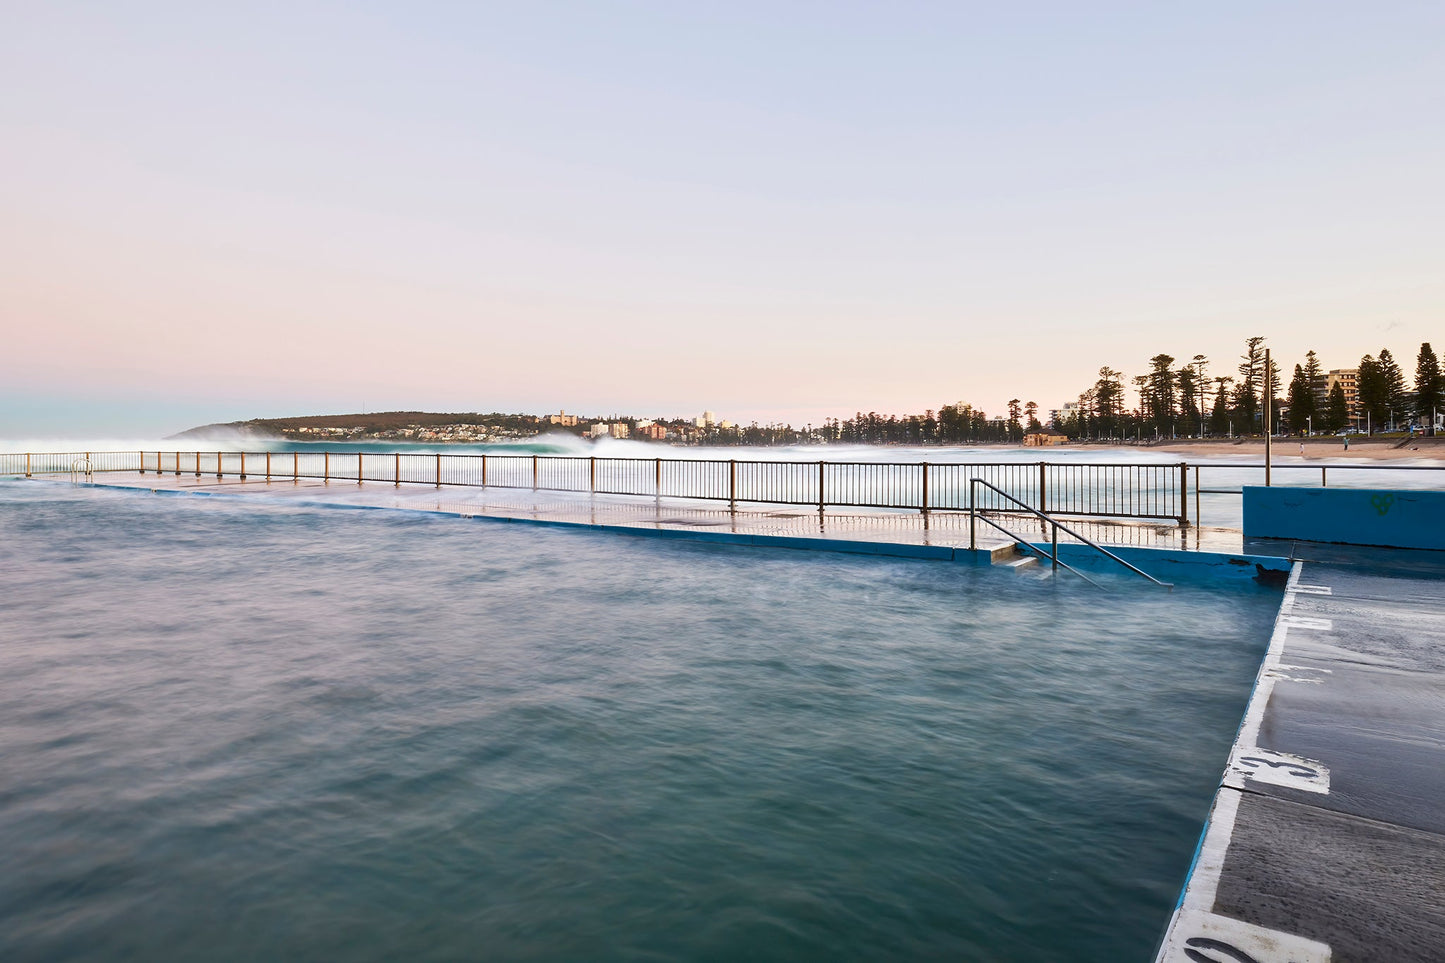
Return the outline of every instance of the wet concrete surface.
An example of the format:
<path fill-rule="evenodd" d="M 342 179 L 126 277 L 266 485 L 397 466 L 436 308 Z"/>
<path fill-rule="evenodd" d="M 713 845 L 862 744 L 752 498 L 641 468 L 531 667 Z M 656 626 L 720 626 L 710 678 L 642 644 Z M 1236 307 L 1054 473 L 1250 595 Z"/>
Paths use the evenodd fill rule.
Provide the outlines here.
<path fill-rule="evenodd" d="M 1199 856 L 1158 959 L 1168 961 L 1414 961 L 1445 961 L 1445 605 L 1445 567 L 1438 553 L 1353 552 L 1337 546 L 1301 546 L 1298 553 L 1330 559 L 1296 563 L 1261 673 L 1213 809 Z"/>
<path fill-rule="evenodd" d="M 1445 950 L 1445 921 L 1441 912 L 1441 880 L 1445 878 L 1445 838 L 1387 823 L 1361 819 L 1264 796 L 1244 794 L 1215 903 L 1216 913 L 1250 921 L 1262 928 L 1298 935 L 1330 946 L 1331 961 L 1440 961 Z"/>

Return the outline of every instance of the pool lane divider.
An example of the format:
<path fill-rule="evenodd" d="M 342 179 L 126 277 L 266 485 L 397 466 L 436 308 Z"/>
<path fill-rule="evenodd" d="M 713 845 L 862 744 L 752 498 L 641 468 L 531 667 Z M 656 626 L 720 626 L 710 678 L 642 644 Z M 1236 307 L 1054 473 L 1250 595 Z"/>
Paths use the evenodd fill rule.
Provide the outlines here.
<path fill-rule="evenodd" d="M 1000 552 L 1013 552 L 1013 543 L 975 550 L 963 547 L 820 537 L 724 532 L 521 517 L 453 509 L 446 510 L 360 504 L 308 499 L 288 499 L 286 504 L 333 509 L 397 511 L 465 518 L 479 521 L 578 530 L 604 531 L 623 535 L 731 545 L 950 562 L 980 565 L 991 565 Z M 1282 578 L 1288 561 L 1280 557 L 1167 549 L 1110 546 L 1110 550 L 1139 566 L 1163 561 L 1178 569 L 1181 576 L 1247 578 L 1261 583 L 1261 572 L 1277 572 Z M 163 488 L 141 485 L 89 482 L 86 487 L 165 495 L 233 499 L 254 498 L 254 493 Z M 1060 544 L 1060 557 L 1078 568 L 1098 560 L 1113 568 L 1120 568 L 1085 545 Z M 1049 547 L 1037 544 L 1028 548 L 1046 558 Z"/>

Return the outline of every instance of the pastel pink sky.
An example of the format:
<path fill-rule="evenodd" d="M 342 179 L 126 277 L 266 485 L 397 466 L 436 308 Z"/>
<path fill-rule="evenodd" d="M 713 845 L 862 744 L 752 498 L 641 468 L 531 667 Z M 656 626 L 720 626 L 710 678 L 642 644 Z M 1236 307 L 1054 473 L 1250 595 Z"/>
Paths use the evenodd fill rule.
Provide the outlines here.
<path fill-rule="evenodd" d="M 1216 371 L 1232 370 L 1245 337 L 1262 334 L 1287 366 L 1313 347 L 1334 368 L 1389 346 L 1410 371 L 1420 341 L 1445 349 L 1445 61 L 1438 56 L 1445 11 L 1439 4 L 1218 4 L 1184 13 L 1144 7 L 872 5 L 731 4 L 680 12 L 674 4 L 535 5 L 470 11 L 444 5 L 264 5 L 226 13 L 190 5 L 53 4 L 11 9 L 0 42 L 0 309 L 6 376 L 0 392 L 0 437 L 61 432 L 173 432 L 201 422 L 283 414 L 404 408 L 720 416 L 800 424 L 857 410 L 907 413 L 963 399 L 994 413 L 1015 396 L 1050 408 L 1078 396 L 1104 364 L 1139 374 L 1153 354 L 1210 355 Z"/>

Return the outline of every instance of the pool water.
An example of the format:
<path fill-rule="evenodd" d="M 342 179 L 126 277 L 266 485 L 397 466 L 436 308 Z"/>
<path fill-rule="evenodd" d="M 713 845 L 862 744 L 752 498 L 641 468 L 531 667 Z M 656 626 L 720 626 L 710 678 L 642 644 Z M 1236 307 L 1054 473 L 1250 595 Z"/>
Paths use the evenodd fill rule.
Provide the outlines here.
<path fill-rule="evenodd" d="M 0 959 L 72 959 L 1105 960 L 1147 960 L 1173 906 L 1266 642 L 1280 596 L 1251 584 L 1161 590 L 1122 581 L 1102 592 L 1071 578 L 1031 577 L 944 563 L 690 544 L 400 512 L 343 510 L 119 492 L 13 480 L 0 486 Z"/>

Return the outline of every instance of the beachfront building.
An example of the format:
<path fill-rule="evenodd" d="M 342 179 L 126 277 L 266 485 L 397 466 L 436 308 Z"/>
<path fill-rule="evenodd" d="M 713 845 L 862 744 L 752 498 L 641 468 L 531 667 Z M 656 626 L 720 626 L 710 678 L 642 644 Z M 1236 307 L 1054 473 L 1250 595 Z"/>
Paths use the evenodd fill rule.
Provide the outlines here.
<path fill-rule="evenodd" d="M 1347 409 L 1351 414 L 1352 423 L 1357 428 L 1359 419 L 1357 414 L 1358 396 L 1358 369 L 1334 369 L 1327 372 L 1326 383 L 1326 390 L 1327 396 L 1337 383 L 1341 385 L 1345 398 Z"/>

